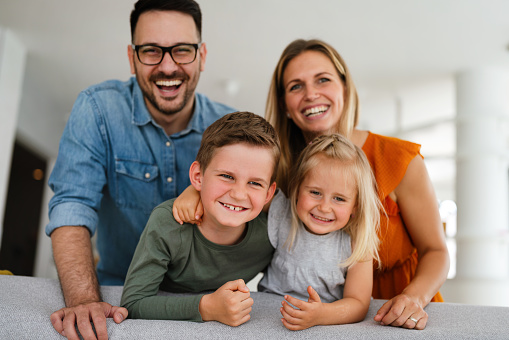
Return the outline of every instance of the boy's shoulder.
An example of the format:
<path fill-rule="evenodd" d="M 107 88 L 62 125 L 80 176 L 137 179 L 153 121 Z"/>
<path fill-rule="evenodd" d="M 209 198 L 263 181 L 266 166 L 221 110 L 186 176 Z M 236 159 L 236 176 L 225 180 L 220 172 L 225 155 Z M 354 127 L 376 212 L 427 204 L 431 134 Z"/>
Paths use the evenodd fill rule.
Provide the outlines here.
<path fill-rule="evenodd" d="M 174 202 L 176 198 L 174 198 L 163 202 L 156 206 L 152 211 L 148 221 L 146 229 L 160 229 L 165 232 L 171 232 L 175 231 L 180 232 L 189 228 L 184 228 L 193 225 L 186 223 L 182 225 L 177 222 L 174 217 L 172 211 Z"/>

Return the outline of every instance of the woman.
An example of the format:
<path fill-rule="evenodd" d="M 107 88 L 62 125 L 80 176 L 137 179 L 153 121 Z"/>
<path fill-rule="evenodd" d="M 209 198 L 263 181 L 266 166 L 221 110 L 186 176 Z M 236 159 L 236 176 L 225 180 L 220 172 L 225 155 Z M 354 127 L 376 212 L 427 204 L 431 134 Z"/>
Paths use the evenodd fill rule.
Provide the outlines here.
<path fill-rule="evenodd" d="M 350 73 L 339 53 L 329 45 L 319 40 L 296 40 L 289 44 L 283 52 L 274 72 L 269 91 L 266 109 L 266 117 L 280 134 L 282 153 L 277 179 L 278 186 L 288 195 L 289 170 L 306 144 L 318 135 L 334 132 L 343 134 L 364 151 L 372 167 L 386 214 L 382 213 L 379 234 L 381 242 L 379 250 L 382 269 L 377 269 L 378 263 L 374 264 L 373 298 L 388 300 L 375 315 L 375 320 L 384 325 L 401 326 L 407 328 L 424 329 L 429 318 L 423 308 L 431 301 L 443 301 L 438 290 L 446 279 L 449 266 L 449 259 L 435 195 L 420 152 L 420 145 L 356 129 L 359 114 L 357 93 Z"/>

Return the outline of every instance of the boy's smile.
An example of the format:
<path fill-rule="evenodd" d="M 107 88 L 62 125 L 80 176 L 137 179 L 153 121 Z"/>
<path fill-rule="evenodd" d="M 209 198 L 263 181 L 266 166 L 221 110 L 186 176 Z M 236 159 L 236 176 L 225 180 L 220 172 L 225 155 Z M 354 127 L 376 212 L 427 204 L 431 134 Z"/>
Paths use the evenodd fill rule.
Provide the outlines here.
<path fill-rule="evenodd" d="M 257 217 L 266 203 L 272 198 L 275 188 L 275 183 L 271 183 L 274 167 L 273 153 L 270 148 L 253 146 L 246 143 L 239 143 L 217 148 L 211 160 L 204 173 L 202 173 L 196 161 L 191 167 L 191 176 L 197 176 L 199 184 L 193 184 L 200 193 L 204 210 L 203 221 L 199 230 L 212 242 L 224 244 L 238 241 L 244 231 L 245 223 Z"/>

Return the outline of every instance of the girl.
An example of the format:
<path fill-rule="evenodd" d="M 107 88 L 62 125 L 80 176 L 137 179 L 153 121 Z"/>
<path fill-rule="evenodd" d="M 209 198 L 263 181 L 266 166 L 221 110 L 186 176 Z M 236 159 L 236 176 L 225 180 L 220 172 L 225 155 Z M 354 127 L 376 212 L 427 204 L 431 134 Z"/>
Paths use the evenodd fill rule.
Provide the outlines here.
<path fill-rule="evenodd" d="M 319 136 L 305 148 L 292 172 L 289 199 L 280 190 L 271 203 L 268 215 L 268 230 L 270 242 L 275 248 L 274 257 L 259 285 L 260 291 L 284 295 L 281 310 L 283 326 L 291 330 L 302 330 L 316 325 L 341 324 L 363 321 L 369 308 L 372 288 L 373 258 L 379 260 L 377 251 L 378 239 L 376 232 L 379 221 L 380 204 L 370 166 L 363 152 L 346 138 L 338 134 Z M 177 208 L 173 213 L 178 222 L 182 214 Z"/>

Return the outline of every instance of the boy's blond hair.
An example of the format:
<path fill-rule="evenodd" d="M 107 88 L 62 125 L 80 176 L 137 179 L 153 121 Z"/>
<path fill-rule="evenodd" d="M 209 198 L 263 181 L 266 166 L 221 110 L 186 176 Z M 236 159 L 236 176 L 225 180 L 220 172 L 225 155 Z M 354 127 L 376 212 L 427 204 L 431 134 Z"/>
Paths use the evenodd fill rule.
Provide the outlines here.
<path fill-rule="evenodd" d="M 276 173 L 280 156 L 280 144 L 279 139 L 275 130 L 263 117 L 250 112 L 235 112 L 226 115 L 216 121 L 207 128 L 203 134 L 201 144 L 196 159 L 200 166 L 202 173 L 206 169 L 218 148 L 234 144 L 242 143 L 254 146 L 265 147 L 271 149 L 274 161 L 274 168 L 271 179 L 271 183 L 275 181 Z"/>
<path fill-rule="evenodd" d="M 354 182 L 356 189 L 356 198 L 355 211 L 343 230 L 350 235 L 354 246 L 350 257 L 340 264 L 346 267 L 360 261 L 365 261 L 372 258 L 380 262 L 378 251 L 379 240 L 377 234 L 380 221 L 379 217 L 382 206 L 377 193 L 376 184 L 370 165 L 363 151 L 342 135 L 338 134 L 318 136 L 304 149 L 292 171 L 289 196 L 292 212 L 292 226 L 286 243 L 291 249 L 301 223 L 297 214 L 296 205 L 300 186 L 304 179 L 311 169 L 320 165 L 318 155 L 325 156 L 328 160 L 341 161 L 342 167 L 337 170 L 342 171 L 346 178 Z"/>

